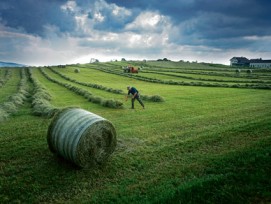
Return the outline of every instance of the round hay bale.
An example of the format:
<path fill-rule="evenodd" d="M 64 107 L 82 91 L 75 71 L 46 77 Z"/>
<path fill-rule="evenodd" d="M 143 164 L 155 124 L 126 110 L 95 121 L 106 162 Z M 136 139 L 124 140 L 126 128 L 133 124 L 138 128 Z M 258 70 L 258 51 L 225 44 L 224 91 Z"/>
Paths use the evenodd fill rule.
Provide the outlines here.
<path fill-rule="evenodd" d="M 117 141 L 116 138 L 116 132 L 114 127 L 112 123 L 102 117 L 95 114 L 79 108 L 66 108 L 57 113 L 53 119 L 48 129 L 47 136 L 47 140 L 49 148 L 52 152 L 63 157 L 68 160 L 81 167 L 92 166 L 104 163 L 113 152 L 115 150 Z"/>

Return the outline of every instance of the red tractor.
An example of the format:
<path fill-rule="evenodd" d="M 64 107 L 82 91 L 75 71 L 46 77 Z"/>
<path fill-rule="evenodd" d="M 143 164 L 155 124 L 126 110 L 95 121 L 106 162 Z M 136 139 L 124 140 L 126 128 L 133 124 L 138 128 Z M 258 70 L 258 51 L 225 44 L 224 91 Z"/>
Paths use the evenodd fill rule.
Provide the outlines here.
<path fill-rule="evenodd" d="M 138 73 L 138 69 L 132 66 L 125 66 L 127 67 L 123 67 L 123 71 L 127 73 Z"/>

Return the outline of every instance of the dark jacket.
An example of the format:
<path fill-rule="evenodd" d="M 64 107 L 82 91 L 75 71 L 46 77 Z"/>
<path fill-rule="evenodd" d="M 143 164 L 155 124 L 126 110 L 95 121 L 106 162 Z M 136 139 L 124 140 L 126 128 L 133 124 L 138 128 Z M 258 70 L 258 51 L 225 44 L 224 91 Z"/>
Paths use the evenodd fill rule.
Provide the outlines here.
<path fill-rule="evenodd" d="M 130 94 L 134 95 L 136 92 L 138 94 L 139 93 L 137 89 L 133 87 L 131 87 L 128 92 L 128 96 Z"/>

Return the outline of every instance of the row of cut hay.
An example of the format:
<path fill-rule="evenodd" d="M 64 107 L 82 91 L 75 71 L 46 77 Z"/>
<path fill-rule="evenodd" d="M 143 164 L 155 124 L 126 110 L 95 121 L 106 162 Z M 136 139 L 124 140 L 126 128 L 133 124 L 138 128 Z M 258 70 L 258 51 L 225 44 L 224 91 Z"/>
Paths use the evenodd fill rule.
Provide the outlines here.
<path fill-rule="evenodd" d="M 138 75 L 129 74 L 125 73 L 118 72 L 107 69 L 96 67 L 94 68 L 104 72 L 114 74 L 123 76 L 147 82 L 164 84 L 171 85 L 191 86 L 195 86 L 212 87 L 234 88 L 240 88 L 259 89 L 271 89 L 271 85 L 267 84 L 230 84 L 232 85 L 219 83 L 214 83 L 194 82 L 172 81 L 174 80 L 165 81 L 165 80 L 151 78 Z"/>
<path fill-rule="evenodd" d="M 105 87 L 101 85 L 95 84 L 90 83 L 80 82 L 74 79 L 72 79 L 63 74 L 59 72 L 54 69 L 51 68 L 49 69 L 63 78 L 69 81 L 85 86 L 99 89 L 118 94 L 124 94 L 122 90 Z M 155 102 L 163 102 L 165 101 L 164 98 L 158 95 L 151 95 L 153 96 L 145 95 L 141 95 L 141 97 L 143 100 Z M 100 102 L 104 104 L 103 106 L 115 107 L 116 105 L 112 100 L 101 102 L 101 98 L 100 97 L 96 98 L 96 96 L 93 100 L 94 103 L 100 103 Z"/>
<path fill-rule="evenodd" d="M 61 73 L 54 69 L 51 68 L 49 69 L 63 78 L 69 81 L 85 86 L 93 88 L 102 90 L 113 93 L 119 94 L 123 94 L 123 91 L 119 89 L 115 89 L 106 87 L 98 84 L 92 83 L 81 82 L 71 78 Z"/>
<path fill-rule="evenodd" d="M 165 101 L 163 97 L 158 95 L 141 95 L 141 98 L 144 100 L 154 102 L 163 102 Z M 113 92 L 114 93 L 123 95 L 125 93 L 122 90 L 114 89 L 101 86 L 102 85 L 92 84 L 94 85 L 90 87 L 101 89 L 104 90 L 105 90 L 109 92 Z M 80 85 L 89 86 L 88 83 L 80 82 L 77 81 L 73 79 L 70 80 L 70 81 L 80 84 Z M 67 76 L 67 79 L 66 76 L 61 74 L 60 72 L 59 75 L 68 80 L 69 80 Z M 100 70 L 102 71 L 107 72 L 106 70 Z M 94 68 L 99 70 L 101 69 L 98 68 Z M 107 73 L 111 73 L 113 72 L 109 72 Z M 55 69 L 54 72 L 56 72 Z"/>
<path fill-rule="evenodd" d="M 54 106 L 50 103 L 51 99 L 51 96 L 45 87 L 33 76 L 32 71 L 29 67 L 28 69 L 28 72 L 30 81 L 33 83 L 34 88 L 32 98 L 32 103 L 31 105 L 33 110 L 33 114 L 37 116 L 41 116 L 52 117 L 59 109 Z"/>
<path fill-rule="evenodd" d="M 155 102 L 164 102 L 165 100 L 162 96 L 158 95 L 154 95 L 150 96 L 146 95 L 140 95 L 140 96 L 143 100 Z"/>
<path fill-rule="evenodd" d="M 255 74 L 256 75 L 236 75 L 236 72 L 238 71 L 231 70 L 230 73 L 220 73 L 224 71 L 229 72 L 229 70 L 217 70 L 209 71 L 207 70 L 201 71 L 185 70 L 187 69 L 170 70 L 166 68 L 162 69 L 158 68 L 148 68 L 146 67 L 143 72 L 149 72 L 149 71 L 157 73 L 162 72 L 173 73 L 190 74 L 202 75 L 211 76 L 229 77 L 234 78 L 241 78 L 258 79 L 259 77 L 259 76 Z"/>
<path fill-rule="evenodd" d="M 5 69 L 3 76 L 0 78 L 0 88 L 4 86 L 9 79 L 11 78 L 12 74 L 12 72 L 10 68 L 9 69 Z"/>
<path fill-rule="evenodd" d="M 271 82 L 256 80 L 231 80 L 215 79 L 216 78 L 212 79 L 208 79 L 199 77 L 199 78 L 187 76 L 182 75 L 170 74 L 161 72 L 147 71 L 143 71 L 144 73 L 159 74 L 159 75 L 172 76 L 174 77 L 187 79 L 194 80 L 206 81 L 211 82 L 218 82 L 227 83 L 225 82 L 232 83 L 261 83 L 259 84 L 265 83 L 267 84 Z"/>
<path fill-rule="evenodd" d="M 9 116 L 10 115 L 15 113 L 18 111 L 18 107 L 22 105 L 29 95 L 28 89 L 27 78 L 25 73 L 25 69 L 21 69 L 20 72 L 21 77 L 20 81 L 18 85 L 18 89 L 17 93 L 14 94 L 9 97 L 7 101 L 0 104 L 0 122 L 6 120 Z"/>
<path fill-rule="evenodd" d="M 39 69 L 44 76 L 49 80 L 62 86 L 85 98 L 89 101 L 93 103 L 99 104 L 105 107 L 114 108 L 118 109 L 119 108 L 123 108 L 123 104 L 121 101 L 110 99 L 105 99 L 101 97 L 96 96 L 91 93 L 90 92 L 80 88 L 67 83 L 61 82 L 57 80 L 50 77 L 44 70 L 45 69 Z"/>

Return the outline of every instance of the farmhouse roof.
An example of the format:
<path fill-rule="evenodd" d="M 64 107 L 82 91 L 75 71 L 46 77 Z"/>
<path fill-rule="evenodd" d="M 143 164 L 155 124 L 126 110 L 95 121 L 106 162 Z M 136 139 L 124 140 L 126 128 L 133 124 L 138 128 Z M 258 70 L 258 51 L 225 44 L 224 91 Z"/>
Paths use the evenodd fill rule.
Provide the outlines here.
<path fill-rule="evenodd" d="M 230 59 L 230 61 L 237 60 L 239 64 L 240 63 L 249 63 L 249 59 L 248 59 L 245 57 L 234 57 Z"/>
<path fill-rule="evenodd" d="M 233 57 L 231 60 L 235 59 L 239 61 L 248 61 L 250 60 L 245 57 Z"/>

